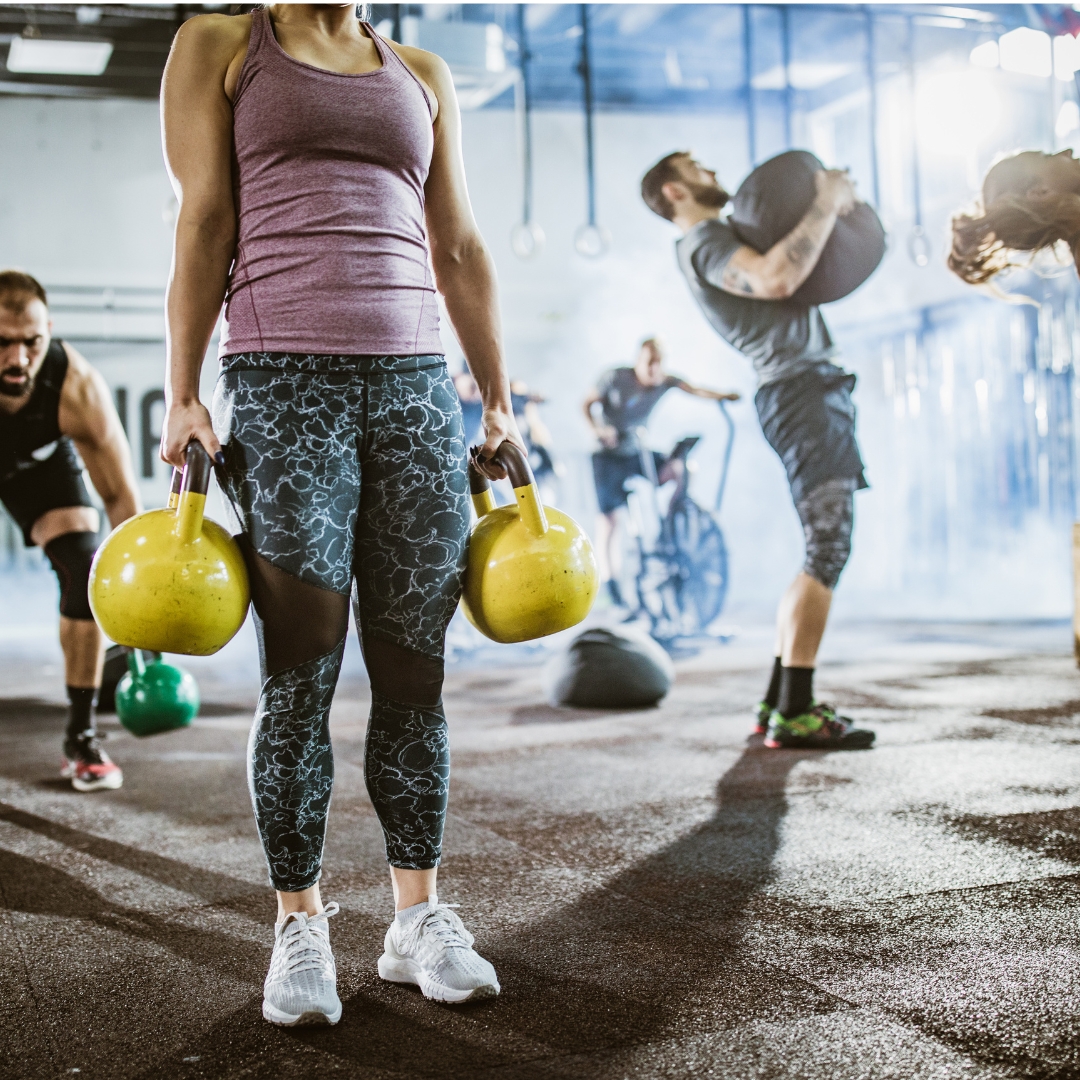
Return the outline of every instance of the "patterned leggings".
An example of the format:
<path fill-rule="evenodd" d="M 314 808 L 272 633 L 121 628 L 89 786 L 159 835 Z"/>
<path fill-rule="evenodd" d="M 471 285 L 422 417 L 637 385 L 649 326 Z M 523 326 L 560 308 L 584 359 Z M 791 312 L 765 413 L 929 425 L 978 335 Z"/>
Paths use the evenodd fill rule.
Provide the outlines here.
<path fill-rule="evenodd" d="M 399 868 L 428 869 L 439 863 L 448 789 L 449 753 L 441 696 L 445 631 L 459 598 L 469 525 L 464 435 L 457 395 L 441 357 L 310 356 L 258 352 L 224 357 L 213 406 L 214 425 L 225 452 L 224 487 L 241 518 L 260 648 L 263 685 L 249 743 L 249 782 L 255 815 L 275 890 L 299 892 L 318 881 L 334 773 L 327 718 L 343 655 L 350 594 L 372 689 L 372 703 L 365 753 L 366 784 L 383 828 L 388 861 Z"/>

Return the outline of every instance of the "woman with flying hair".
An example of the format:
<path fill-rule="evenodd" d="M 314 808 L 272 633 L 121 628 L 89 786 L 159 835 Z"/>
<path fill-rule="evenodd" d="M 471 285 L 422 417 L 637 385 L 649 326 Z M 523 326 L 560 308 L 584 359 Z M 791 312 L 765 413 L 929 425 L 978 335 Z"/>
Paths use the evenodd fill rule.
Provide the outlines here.
<path fill-rule="evenodd" d="M 1026 265 L 1040 250 L 1053 250 L 1061 241 L 1067 245 L 1074 261 L 1080 268 L 1080 163 L 1069 149 L 1053 155 L 1038 151 L 1024 151 L 1004 158 L 992 166 L 984 179 L 980 202 L 974 212 L 957 214 L 952 221 L 952 239 L 948 262 L 950 269 L 966 282 L 976 285 L 989 284 L 996 275 L 1011 267 Z"/>

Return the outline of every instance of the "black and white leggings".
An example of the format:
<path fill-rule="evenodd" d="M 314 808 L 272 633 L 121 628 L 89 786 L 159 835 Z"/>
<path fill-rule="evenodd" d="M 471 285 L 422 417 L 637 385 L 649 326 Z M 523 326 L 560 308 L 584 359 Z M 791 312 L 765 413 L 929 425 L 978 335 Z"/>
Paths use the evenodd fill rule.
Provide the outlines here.
<path fill-rule="evenodd" d="M 463 428 L 458 398 L 441 356 L 375 357 L 256 353 L 224 357 L 213 405 L 215 430 L 224 447 L 223 485 L 241 518 L 262 667 L 262 691 L 249 742 L 249 786 L 272 885 L 281 892 L 311 888 L 319 877 L 334 772 L 328 717 L 343 654 L 350 594 L 373 693 L 365 752 L 365 781 L 384 832 L 388 861 L 395 867 L 428 870 L 439 863 L 448 792 L 449 752 L 441 697 L 445 630 L 459 600 L 470 518 Z"/>

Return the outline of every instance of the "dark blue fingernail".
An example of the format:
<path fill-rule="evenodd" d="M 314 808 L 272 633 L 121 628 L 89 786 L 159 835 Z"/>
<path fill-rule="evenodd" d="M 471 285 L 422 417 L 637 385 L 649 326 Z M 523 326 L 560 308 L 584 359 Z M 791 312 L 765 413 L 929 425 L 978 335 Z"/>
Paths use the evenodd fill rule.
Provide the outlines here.
<path fill-rule="evenodd" d="M 223 467 L 225 464 L 225 460 L 223 452 L 219 451 L 215 455 L 214 459 L 216 464 Z"/>

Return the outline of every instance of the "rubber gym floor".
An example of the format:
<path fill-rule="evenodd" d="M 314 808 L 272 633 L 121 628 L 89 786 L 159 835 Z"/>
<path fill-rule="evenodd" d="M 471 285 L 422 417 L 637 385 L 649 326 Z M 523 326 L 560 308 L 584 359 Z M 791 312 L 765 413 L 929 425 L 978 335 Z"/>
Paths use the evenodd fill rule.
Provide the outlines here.
<path fill-rule="evenodd" d="M 760 693 L 769 642 L 767 627 L 679 661 L 676 687 L 660 708 L 638 712 L 556 711 L 541 703 L 535 663 L 467 662 L 450 671 L 446 693 L 455 767 L 440 896 L 455 903 L 500 975 L 504 992 L 496 1001 L 452 1009 L 378 980 L 375 966 L 392 906 L 378 826 L 365 793 L 361 766 L 368 691 L 355 666 L 344 675 L 332 717 L 337 769 L 322 894 L 343 908 L 331 925 L 345 1014 L 336 1028 L 273 1029 L 260 1018 L 261 986 L 271 951 L 273 909 L 247 797 L 244 755 L 254 691 L 252 672 L 214 660 L 194 662 L 207 707 L 191 729 L 138 741 L 108 720 L 108 749 L 126 772 L 122 791 L 77 796 L 55 775 L 64 713 L 57 661 L 44 636 L 0 635 L 0 1010 L 3 1077 L 158 1078 L 635 1078 L 1063 1078 L 1080 1076 L 1080 684 L 1066 624 L 984 625 L 876 624 L 841 626 L 832 634 L 819 676 L 821 694 L 879 731 L 878 748 L 865 753 L 767 752 L 750 732 L 748 707 Z"/>

